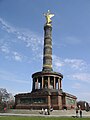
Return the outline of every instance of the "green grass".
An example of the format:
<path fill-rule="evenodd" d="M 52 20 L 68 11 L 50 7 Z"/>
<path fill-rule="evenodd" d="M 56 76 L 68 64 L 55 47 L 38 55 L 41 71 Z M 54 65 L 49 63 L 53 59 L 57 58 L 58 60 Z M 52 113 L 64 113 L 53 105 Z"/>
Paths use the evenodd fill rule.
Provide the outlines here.
<path fill-rule="evenodd" d="M 11 116 L 0 116 L 0 120 L 90 120 L 90 118 L 71 118 L 65 117 L 67 118 L 59 117 L 25 117 Z"/>

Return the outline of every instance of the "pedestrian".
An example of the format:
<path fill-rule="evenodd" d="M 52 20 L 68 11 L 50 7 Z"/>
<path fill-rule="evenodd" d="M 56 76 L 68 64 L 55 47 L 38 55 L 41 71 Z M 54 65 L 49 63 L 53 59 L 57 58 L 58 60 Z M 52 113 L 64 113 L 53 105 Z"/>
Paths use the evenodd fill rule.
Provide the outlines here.
<path fill-rule="evenodd" d="M 82 110 L 80 108 L 80 118 L 82 118 Z"/>
<path fill-rule="evenodd" d="M 40 114 L 43 114 L 44 113 L 44 109 L 42 107 L 42 111 L 41 109 Z"/>
<path fill-rule="evenodd" d="M 6 112 L 6 106 L 4 109 L 4 112 Z"/>
<path fill-rule="evenodd" d="M 45 109 L 45 115 L 47 115 L 47 109 Z"/>
<path fill-rule="evenodd" d="M 48 114 L 49 116 L 50 114 L 50 109 L 47 110 Z"/>
<path fill-rule="evenodd" d="M 78 117 L 78 109 L 76 109 L 76 117 Z"/>

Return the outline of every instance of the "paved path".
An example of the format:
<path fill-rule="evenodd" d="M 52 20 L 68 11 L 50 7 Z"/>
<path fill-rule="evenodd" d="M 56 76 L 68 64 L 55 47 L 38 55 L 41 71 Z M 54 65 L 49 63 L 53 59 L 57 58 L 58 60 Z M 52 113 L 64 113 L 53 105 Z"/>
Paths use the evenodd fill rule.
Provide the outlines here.
<path fill-rule="evenodd" d="M 50 112 L 50 115 L 39 114 L 40 111 L 34 111 L 34 110 L 33 111 L 30 111 L 30 110 L 20 110 L 20 111 L 19 110 L 12 110 L 10 113 L 0 113 L 0 116 L 43 116 L 43 117 L 72 117 L 73 116 L 74 117 L 75 116 L 75 110 L 68 110 L 66 111 L 66 110 L 55 110 L 53 112 Z M 90 111 L 89 112 L 83 111 L 83 117 L 90 117 Z M 19 112 L 18 111 L 19 111 Z M 17 113 L 18 112 L 18 113 Z"/>

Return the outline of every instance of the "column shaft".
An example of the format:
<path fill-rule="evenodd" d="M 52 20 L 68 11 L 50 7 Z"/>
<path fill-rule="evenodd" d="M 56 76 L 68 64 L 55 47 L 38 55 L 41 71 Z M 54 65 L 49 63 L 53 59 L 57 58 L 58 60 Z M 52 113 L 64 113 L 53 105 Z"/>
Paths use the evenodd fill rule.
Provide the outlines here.
<path fill-rule="evenodd" d="M 52 35 L 51 37 L 52 27 L 51 26 L 45 25 L 44 28 L 44 43 L 43 56 L 43 71 L 48 71 L 46 70 L 51 71 L 52 71 Z"/>
<path fill-rule="evenodd" d="M 50 86 L 50 77 L 48 75 L 48 89 Z"/>
<path fill-rule="evenodd" d="M 54 76 L 54 89 L 56 89 L 56 78 Z"/>
<path fill-rule="evenodd" d="M 43 90 L 44 81 L 44 77 L 42 75 L 42 88 Z"/>
<path fill-rule="evenodd" d="M 58 89 L 60 89 L 60 78 L 58 78 Z"/>
<path fill-rule="evenodd" d="M 36 85 L 36 89 L 38 89 L 38 79 L 37 77 Z"/>
<path fill-rule="evenodd" d="M 62 80 L 60 78 L 60 90 L 62 87 Z"/>
<path fill-rule="evenodd" d="M 62 101 L 61 96 L 58 96 L 58 106 L 59 108 L 57 109 L 61 109 L 62 107 Z"/>

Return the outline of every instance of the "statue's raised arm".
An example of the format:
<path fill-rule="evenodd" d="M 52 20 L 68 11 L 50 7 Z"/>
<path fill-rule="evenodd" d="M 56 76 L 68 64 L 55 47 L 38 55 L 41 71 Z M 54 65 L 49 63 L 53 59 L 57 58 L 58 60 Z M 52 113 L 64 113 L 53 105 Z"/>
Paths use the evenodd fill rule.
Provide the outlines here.
<path fill-rule="evenodd" d="M 55 14 L 51 14 L 49 9 L 47 13 L 44 13 L 44 15 L 46 18 L 46 24 L 52 25 L 51 24 L 52 20 L 51 19 L 54 15 Z"/>

